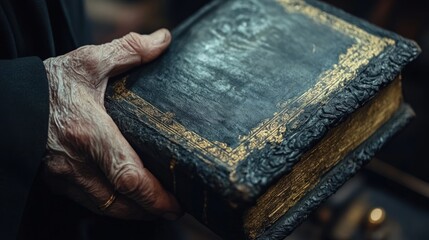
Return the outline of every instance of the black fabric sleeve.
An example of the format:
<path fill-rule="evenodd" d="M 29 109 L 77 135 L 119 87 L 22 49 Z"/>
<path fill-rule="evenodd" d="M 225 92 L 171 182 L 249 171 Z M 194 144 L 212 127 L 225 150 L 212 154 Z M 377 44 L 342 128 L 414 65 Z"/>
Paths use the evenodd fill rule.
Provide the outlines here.
<path fill-rule="evenodd" d="M 23 211 L 25 207 L 27 198 L 45 150 L 47 138 L 49 111 L 49 97 L 48 82 L 45 69 L 42 60 L 37 57 L 27 57 L 13 60 L 0 60 L 0 230 L 3 239 L 15 239 L 18 231 Z"/>

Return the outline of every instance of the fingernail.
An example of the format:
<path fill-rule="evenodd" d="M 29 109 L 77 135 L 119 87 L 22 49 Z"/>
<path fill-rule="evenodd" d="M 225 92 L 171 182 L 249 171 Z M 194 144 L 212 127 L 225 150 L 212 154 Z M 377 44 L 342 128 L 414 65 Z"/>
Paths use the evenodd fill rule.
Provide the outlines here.
<path fill-rule="evenodd" d="M 152 44 L 155 45 L 160 45 L 164 43 L 166 41 L 167 35 L 165 30 L 159 30 L 151 34 L 152 40 Z"/>
<path fill-rule="evenodd" d="M 178 215 L 172 212 L 167 212 L 165 213 L 164 213 L 162 217 L 167 220 L 172 221 L 177 220 L 179 218 Z"/>

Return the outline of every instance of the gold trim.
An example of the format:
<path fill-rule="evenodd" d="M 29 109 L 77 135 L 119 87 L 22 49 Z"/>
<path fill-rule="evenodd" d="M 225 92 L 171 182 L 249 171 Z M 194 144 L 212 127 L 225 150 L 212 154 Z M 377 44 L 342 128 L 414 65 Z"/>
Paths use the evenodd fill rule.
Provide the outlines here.
<path fill-rule="evenodd" d="M 159 131 L 172 141 L 179 143 L 191 150 L 200 151 L 203 161 L 210 163 L 206 158 L 216 159 L 220 163 L 233 168 L 242 160 L 246 158 L 253 150 L 261 149 L 268 143 L 280 143 L 283 139 L 287 123 L 292 121 L 303 112 L 303 108 L 291 108 L 293 103 L 299 102 L 301 106 L 326 101 L 328 94 L 343 86 L 346 82 L 355 78 L 360 67 L 368 64 L 369 60 L 381 53 L 386 46 L 395 44 L 395 40 L 374 36 L 363 30 L 300 0 L 277 0 L 284 8 L 287 13 L 302 14 L 321 24 L 326 25 L 352 38 L 356 41 L 345 53 L 340 55 L 338 63 L 320 75 L 318 83 L 302 95 L 292 101 L 279 104 L 280 110 L 273 117 L 262 122 L 246 136 L 239 136 L 239 145 L 233 148 L 224 143 L 216 141 L 212 142 L 194 132 L 187 129 L 175 120 L 172 113 L 164 113 L 148 102 L 126 88 L 126 78 L 116 84 L 115 89 L 116 93 L 115 99 L 127 101 L 136 106 L 132 109 L 137 115 Z"/>
<path fill-rule="evenodd" d="M 252 239 L 259 235 L 268 224 L 272 224 L 282 216 L 304 196 L 309 190 L 313 189 L 320 180 L 320 178 L 334 166 L 350 152 L 355 149 L 369 137 L 383 124 L 389 119 L 399 107 L 402 101 L 401 82 L 399 78 L 390 85 L 378 93 L 376 97 L 363 107 L 354 113 L 344 122 L 329 132 L 323 140 L 303 156 L 290 173 L 281 178 L 277 183 L 273 185 L 258 199 L 256 204 L 251 208 L 247 212 L 244 216 L 244 226 L 249 235 Z"/>

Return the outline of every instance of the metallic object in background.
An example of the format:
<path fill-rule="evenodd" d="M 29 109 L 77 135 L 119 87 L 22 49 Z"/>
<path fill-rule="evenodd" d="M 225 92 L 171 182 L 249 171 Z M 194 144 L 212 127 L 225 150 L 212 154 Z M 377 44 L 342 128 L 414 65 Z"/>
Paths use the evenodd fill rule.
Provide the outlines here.
<path fill-rule="evenodd" d="M 375 228 L 380 226 L 385 222 L 386 218 L 386 211 L 382 208 L 376 207 L 378 208 L 374 208 L 369 211 L 367 219 L 367 226 L 370 228 Z"/>

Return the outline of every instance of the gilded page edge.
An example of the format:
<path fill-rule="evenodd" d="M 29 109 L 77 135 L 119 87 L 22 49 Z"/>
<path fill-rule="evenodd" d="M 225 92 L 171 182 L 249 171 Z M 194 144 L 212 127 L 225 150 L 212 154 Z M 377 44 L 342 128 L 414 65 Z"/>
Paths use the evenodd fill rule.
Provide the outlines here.
<path fill-rule="evenodd" d="M 278 182 L 269 187 L 267 191 L 257 199 L 257 203 L 244 214 L 244 227 L 248 233 L 251 239 L 255 238 L 263 231 L 266 223 L 272 224 L 285 214 L 289 209 L 299 202 L 304 195 L 318 184 L 322 176 L 328 172 L 348 154 L 369 138 L 376 130 L 389 120 L 401 105 L 403 98 L 401 77 L 397 77 L 391 84 L 382 90 L 369 102 L 355 112 L 345 121 L 330 131 L 325 138 L 321 141 L 313 148 L 304 154 L 301 159 L 294 167 L 292 172 L 280 178 Z"/>

